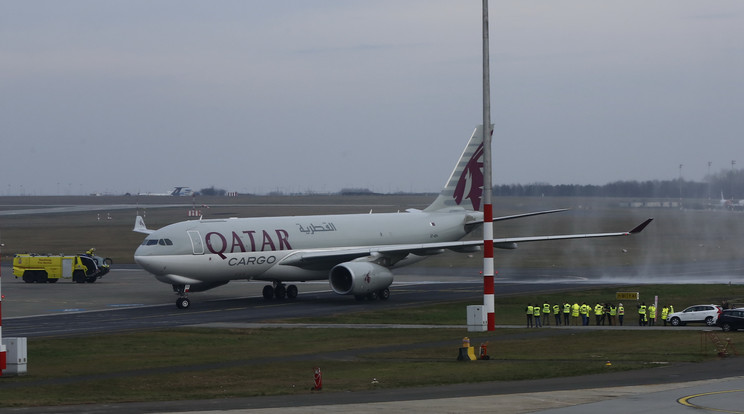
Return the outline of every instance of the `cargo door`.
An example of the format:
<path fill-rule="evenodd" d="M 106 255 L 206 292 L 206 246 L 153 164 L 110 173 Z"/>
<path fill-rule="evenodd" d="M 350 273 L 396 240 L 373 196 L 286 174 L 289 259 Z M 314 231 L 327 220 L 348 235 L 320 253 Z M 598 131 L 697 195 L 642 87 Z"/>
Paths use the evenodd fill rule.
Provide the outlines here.
<path fill-rule="evenodd" d="M 204 254 L 204 247 L 199 231 L 195 230 L 189 230 L 187 232 L 191 241 L 193 254 L 196 255 L 200 255 Z"/>
<path fill-rule="evenodd" d="M 63 258 L 62 261 L 62 272 L 61 277 L 64 278 L 68 278 L 72 277 L 73 267 L 73 258 Z"/>

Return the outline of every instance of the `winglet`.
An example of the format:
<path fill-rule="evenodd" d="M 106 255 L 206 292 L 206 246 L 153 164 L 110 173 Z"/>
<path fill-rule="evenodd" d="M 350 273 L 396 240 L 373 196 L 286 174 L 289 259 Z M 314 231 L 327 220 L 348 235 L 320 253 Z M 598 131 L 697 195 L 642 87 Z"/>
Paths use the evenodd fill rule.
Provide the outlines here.
<path fill-rule="evenodd" d="M 653 221 L 653 218 L 650 218 L 645 221 L 637 226 L 628 233 L 631 234 L 635 234 L 639 233 L 645 229 L 645 227 Z"/>
<path fill-rule="evenodd" d="M 151 234 L 155 230 L 147 229 L 143 219 L 141 216 L 137 215 L 136 217 L 135 224 L 133 230 L 133 231 L 146 234 Z"/>

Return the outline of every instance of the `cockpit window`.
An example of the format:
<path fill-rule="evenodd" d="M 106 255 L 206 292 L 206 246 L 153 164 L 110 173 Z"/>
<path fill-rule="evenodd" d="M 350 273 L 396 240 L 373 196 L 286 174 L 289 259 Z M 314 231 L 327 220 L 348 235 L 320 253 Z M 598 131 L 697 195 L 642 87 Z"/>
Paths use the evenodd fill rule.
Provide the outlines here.
<path fill-rule="evenodd" d="M 169 239 L 145 239 L 142 244 L 142 245 L 151 246 L 155 245 L 168 246 L 172 246 L 173 242 Z"/>

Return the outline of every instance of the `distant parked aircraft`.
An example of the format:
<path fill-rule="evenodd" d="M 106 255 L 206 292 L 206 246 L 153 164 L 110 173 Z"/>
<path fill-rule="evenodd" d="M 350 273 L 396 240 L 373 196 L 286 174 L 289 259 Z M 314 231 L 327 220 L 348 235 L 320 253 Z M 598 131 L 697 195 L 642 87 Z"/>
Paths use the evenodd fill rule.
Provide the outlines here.
<path fill-rule="evenodd" d="M 195 193 L 188 187 L 174 187 L 172 191 L 161 193 L 139 193 L 139 195 L 152 196 L 190 196 Z"/>

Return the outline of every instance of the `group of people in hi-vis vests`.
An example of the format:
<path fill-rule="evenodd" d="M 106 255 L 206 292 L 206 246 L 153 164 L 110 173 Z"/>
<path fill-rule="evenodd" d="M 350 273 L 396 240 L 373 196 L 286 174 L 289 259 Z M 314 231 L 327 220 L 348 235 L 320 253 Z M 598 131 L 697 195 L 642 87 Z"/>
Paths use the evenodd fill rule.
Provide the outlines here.
<path fill-rule="evenodd" d="M 647 306 L 643 302 L 637 305 L 638 310 L 639 322 L 638 321 L 639 326 L 654 326 L 658 315 L 663 322 L 663 326 L 667 325 L 667 316 L 675 312 L 673 305 L 664 305 L 661 310 L 660 315 L 656 307 L 653 303 Z"/>
<path fill-rule="evenodd" d="M 593 306 L 589 305 L 584 302 L 580 305 L 576 303 L 551 304 L 546 301 L 542 304 L 528 304 L 525 310 L 528 328 L 547 326 L 551 326 L 551 318 L 556 326 L 589 326 L 593 315 L 596 325 L 623 326 L 625 313 L 625 309 L 622 303 L 615 304 L 611 303 L 598 303 Z M 646 307 L 645 302 L 637 305 L 640 326 L 654 325 L 657 315 L 657 310 L 653 304 Z M 665 305 L 662 310 L 660 315 L 666 327 L 666 317 L 675 311 L 672 305 Z"/>

